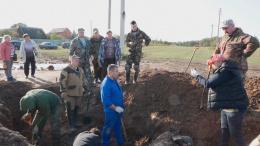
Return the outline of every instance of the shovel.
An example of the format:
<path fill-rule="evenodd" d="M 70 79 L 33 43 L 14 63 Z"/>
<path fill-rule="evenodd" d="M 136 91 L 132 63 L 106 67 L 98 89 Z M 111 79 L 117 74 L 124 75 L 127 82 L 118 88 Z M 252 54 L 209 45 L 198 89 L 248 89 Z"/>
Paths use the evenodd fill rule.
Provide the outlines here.
<path fill-rule="evenodd" d="M 125 137 L 125 144 L 128 145 L 126 144 L 131 144 L 131 142 L 128 142 L 128 139 L 125 128 L 122 116 L 122 114 L 118 114 L 120 117 L 123 129 Z"/>
<path fill-rule="evenodd" d="M 194 48 L 195 48 L 190 60 L 188 65 L 185 70 L 185 73 L 189 67 L 195 53 L 199 48 L 200 46 L 199 45 L 195 45 Z"/>
<path fill-rule="evenodd" d="M 87 111 L 85 116 L 84 114 L 83 121 L 84 125 L 89 124 L 91 121 L 91 119 L 88 115 L 89 104 L 89 100 L 91 93 L 91 89 L 89 89 L 88 97 L 87 104 Z"/>
<path fill-rule="evenodd" d="M 32 121 L 31 114 L 28 114 L 30 115 L 25 118 L 22 118 L 24 122 L 28 123 L 29 125 L 32 129 L 33 130 L 32 124 L 31 121 Z M 40 137 L 36 131 L 35 133 L 33 131 L 32 136 L 32 144 L 34 144 L 34 134 L 35 134 L 37 138 L 39 141 Z"/>
<path fill-rule="evenodd" d="M 203 107 L 203 101 L 204 97 L 205 89 L 207 85 L 207 81 L 206 83 L 206 84 L 203 89 L 202 97 L 201 98 L 200 109 L 199 109 L 200 111 Z M 212 64 L 209 64 L 209 72 L 208 73 L 207 80 L 209 79 L 210 73 L 212 69 Z"/>

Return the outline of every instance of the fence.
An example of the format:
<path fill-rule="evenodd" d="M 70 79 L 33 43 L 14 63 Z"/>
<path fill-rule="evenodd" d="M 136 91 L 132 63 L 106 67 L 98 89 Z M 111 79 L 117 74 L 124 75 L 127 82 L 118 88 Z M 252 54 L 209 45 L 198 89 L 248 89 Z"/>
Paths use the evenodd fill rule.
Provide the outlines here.
<path fill-rule="evenodd" d="M 33 40 L 37 43 L 35 44 L 41 44 L 43 42 L 50 42 L 54 45 L 58 45 L 58 46 L 62 44 L 64 42 L 70 42 L 71 40 L 70 39 L 64 40 L 56 40 L 42 39 L 31 39 Z M 14 40 L 18 41 L 22 41 L 25 39 L 21 38 L 17 38 L 19 39 L 11 39 Z"/>

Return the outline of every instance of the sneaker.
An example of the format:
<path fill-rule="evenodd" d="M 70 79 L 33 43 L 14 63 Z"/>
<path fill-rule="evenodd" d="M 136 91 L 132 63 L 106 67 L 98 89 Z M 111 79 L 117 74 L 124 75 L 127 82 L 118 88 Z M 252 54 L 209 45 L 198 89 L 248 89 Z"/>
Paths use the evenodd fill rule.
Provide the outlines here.
<path fill-rule="evenodd" d="M 125 81 L 125 84 L 128 85 L 130 83 L 127 81 Z"/>
<path fill-rule="evenodd" d="M 6 79 L 8 80 L 6 81 L 13 82 L 14 81 L 12 77 L 10 77 Z"/>
<path fill-rule="evenodd" d="M 33 75 L 30 76 L 33 78 L 35 78 L 35 76 Z"/>
<path fill-rule="evenodd" d="M 25 76 L 25 79 L 28 79 L 28 76 Z"/>
<path fill-rule="evenodd" d="M 134 80 L 133 79 L 133 84 L 136 84 L 138 82 Z"/>

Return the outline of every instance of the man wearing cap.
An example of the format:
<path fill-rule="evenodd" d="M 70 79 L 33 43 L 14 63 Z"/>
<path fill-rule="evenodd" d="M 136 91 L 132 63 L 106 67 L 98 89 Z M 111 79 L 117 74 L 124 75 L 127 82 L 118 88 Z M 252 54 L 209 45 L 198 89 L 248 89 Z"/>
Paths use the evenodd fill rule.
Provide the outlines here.
<path fill-rule="evenodd" d="M 28 112 L 21 118 L 23 119 L 27 119 L 32 115 L 36 114 L 35 115 L 32 122 L 33 132 L 38 134 L 41 139 L 42 135 L 43 129 L 47 120 L 49 119 L 51 126 L 52 132 L 51 130 L 52 140 L 52 146 L 56 146 L 60 145 L 60 130 L 61 110 L 61 101 L 59 97 L 55 94 L 54 93 L 47 90 L 41 89 L 35 89 L 28 91 L 20 100 L 20 109 L 25 112 Z"/>
<path fill-rule="evenodd" d="M 208 95 L 207 110 L 221 110 L 221 127 L 222 131 L 221 140 L 221 146 L 229 145 L 230 136 L 232 136 L 238 146 L 246 146 L 245 140 L 241 132 L 243 117 L 249 104 L 249 100 L 241 78 L 241 74 L 240 74 L 238 65 L 234 62 L 227 60 L 224 56 L 219 54 L 215 54 L 213 58 L 207 62 L 210 65 L 212 65 L 213 71 L 213 76 L 208 80 L 202 77 L 196 69 L 191 70 L 191 75 L 196 78 L 199 83 L 209 88 Z"/>
<path fill-rule="evenodd" d="M 102 66 L 99 66 L 98 59 L 99 50 L 101 42 L 102 41 L 104 37 L 100 35 L 98 30 L 99 29 L 95 28 L 93 30 L 93 35 L 90 40 L 90 41 L 92 45 L 92 51 L 94 58 L 92 62 L 94 67 L 93 66 L 94 70 L 94 83 L 95 85 L 98 81 L 98 78 L 101 82 L 102 80 Z"/>
<path fill-rule="evenodd" d="M 92 45 L 91 45 L 90 41 L 86 38 L 85 38 L 84 34 L 84 30 L 83 28 L 79 28 L 78 31 L 78 37 L 74 38 L 71 42 L 70 51 L 69 56 L 70 54 L 70 57 L 75 54 L 76 55 L 80 57 L 79 68 L 80 66 L 83 70 L 85 75 L 85 78 L 90 86 L 94 86 L 92 78 L 92 76 L 90 68 L 90 64 L 89 59 L 92 53 L 91 48 Z"/>
<path fill-rule="evenodd" d="M 142 47 L 148 46 L 151 40 L 149 36 L 144 32 L 140 30 L 137 26 L 137 22 L 133 21 L 131 23 L 131 32 L 127 34 L 126 43 L 127 47 L 129 47 L 128 54 L 125 67 L 126 73 L 126 79 L 125 84 L 129 84 L 130 78 L 130 71 L 132 67 L 133 62 L 134 64 L 134 69 L 135 71 L 133 79 L 133 83 L 137 83 L 137 80 L 140 69 L 140 62 L 142 54 Z M 145 40 L 145 44 L 143 44 L 143 40 Z"/>
<path fill-rule="evenodd" d="M 88 92 L 88 86 L 87 86 L 85 78 L 83 69 L 79 67 L 78 68 L 80 59 L 77 55 L 73 55 L 71 59 L 71 63 L 65 68 L 61 72 L 59 81 L 60 85 L 61 96 L 62 100 L 65 100 L 66 112 L 70 127 L 71 132 L 73 132 L 77 129 L 74 128 L 78 128 L 82 125 L 78 123 L 76 121 L 77 114 L 81 103 L 81 98 L 83 95 L 83 89 Z"/>
<path fill-rule="evenodd" d="M 194 146 L 192 139 L 188 136 L 180 136 L 179 133 L 175 132 L 176 133 L 172 133 L 168 131 L 165 132 L 160 135 L 152 142 L 151 146 Z"/>
<path fill-rule="evenodd" d="M 259 46 L 259 41 L 254 37 L 250 36 L 250 35 L 243 32 L 241 28 L 235 27 L 235 25 L 232 19 L 228 19 L 223 22 L 221 27 L 225 34 L 219 41 L 214 53 L 215 54 L 221 54 L 225 56 L 227 60 L 228 60 L 232 61 L 238 64 L 241 75 L 244 84 L 245 76 L 246 78 L 246 73 L 248 70 L 247 58 L 250 57 Z"/>

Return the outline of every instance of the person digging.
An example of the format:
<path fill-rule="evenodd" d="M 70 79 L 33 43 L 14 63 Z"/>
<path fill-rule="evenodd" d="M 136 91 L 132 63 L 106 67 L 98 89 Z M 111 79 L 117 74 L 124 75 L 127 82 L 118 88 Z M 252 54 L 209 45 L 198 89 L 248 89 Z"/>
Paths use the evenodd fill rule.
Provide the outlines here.
<path fill-rule="evenodd" d="M 229 145 L 230 137 L 232 136 L 237 146 L 246 146 L 245 140 L 241 132 L 242 123 L 244 115 L 249 104 L 249 100 L 239 71 L 239 66 L 235 63 L 227 60 L 224 56 L 219 54 L 215 54 L 212 59 L 208 61 L 208 64 L 212 64 L 213 72 L 213 76 L 208 80 L 202 77 L 196 69 L 191 69 L 191 75 L 196 78 L 199 83 L 209 88 L 208 95 L 208 99 L 207 106 L 208 110 L 221 110 L 221 128 L 222 132 L 221 137 L 221 146 Z"/>
<path fill-rule="evenodd" d="M 74 128 L 78 128 L 81 127 L 81 124 L 77 122 L 76 121 L 77 114 L 81 103 L 81 98 L 83 95 L 83 90 L 88 91 L 88 86 L 86 82 L 83 69 L 79 67 L 79 58 L 77 55 L 73 55 L 71 61 L 71 63 L 65 68 L 61 72 L 59 81 L 60 83 L 61 99 L 65 101 L 66 113 L 69 123 L 71 132 L 73 132 L 77 129 Z"/>
<path fill-rule="evenodd" d="M 52 137 L 52 146 L 56 146 L 60 145 L 60 130 L 61 110 L 61 101 L 59 97 L 55 94 L 54 93 L 47 90 L 41 89 L 33 89 L 35 90 L 28 91 L 20 100 L 20 109 L 23 111 L 27 111 L 27 112 L 22 118 L 22 119 L 26 119 L 35 113 L 34 120 L 33 118 L 32 124 L 33 132 L 39 136 L 39 138 L 42 138 L 42 132 L 46 122 L 49 118 L 51 125 L 51 129 L 52 129 L 51 133 Z M 38 143 L 40 142 L 39 140 Z"/>

